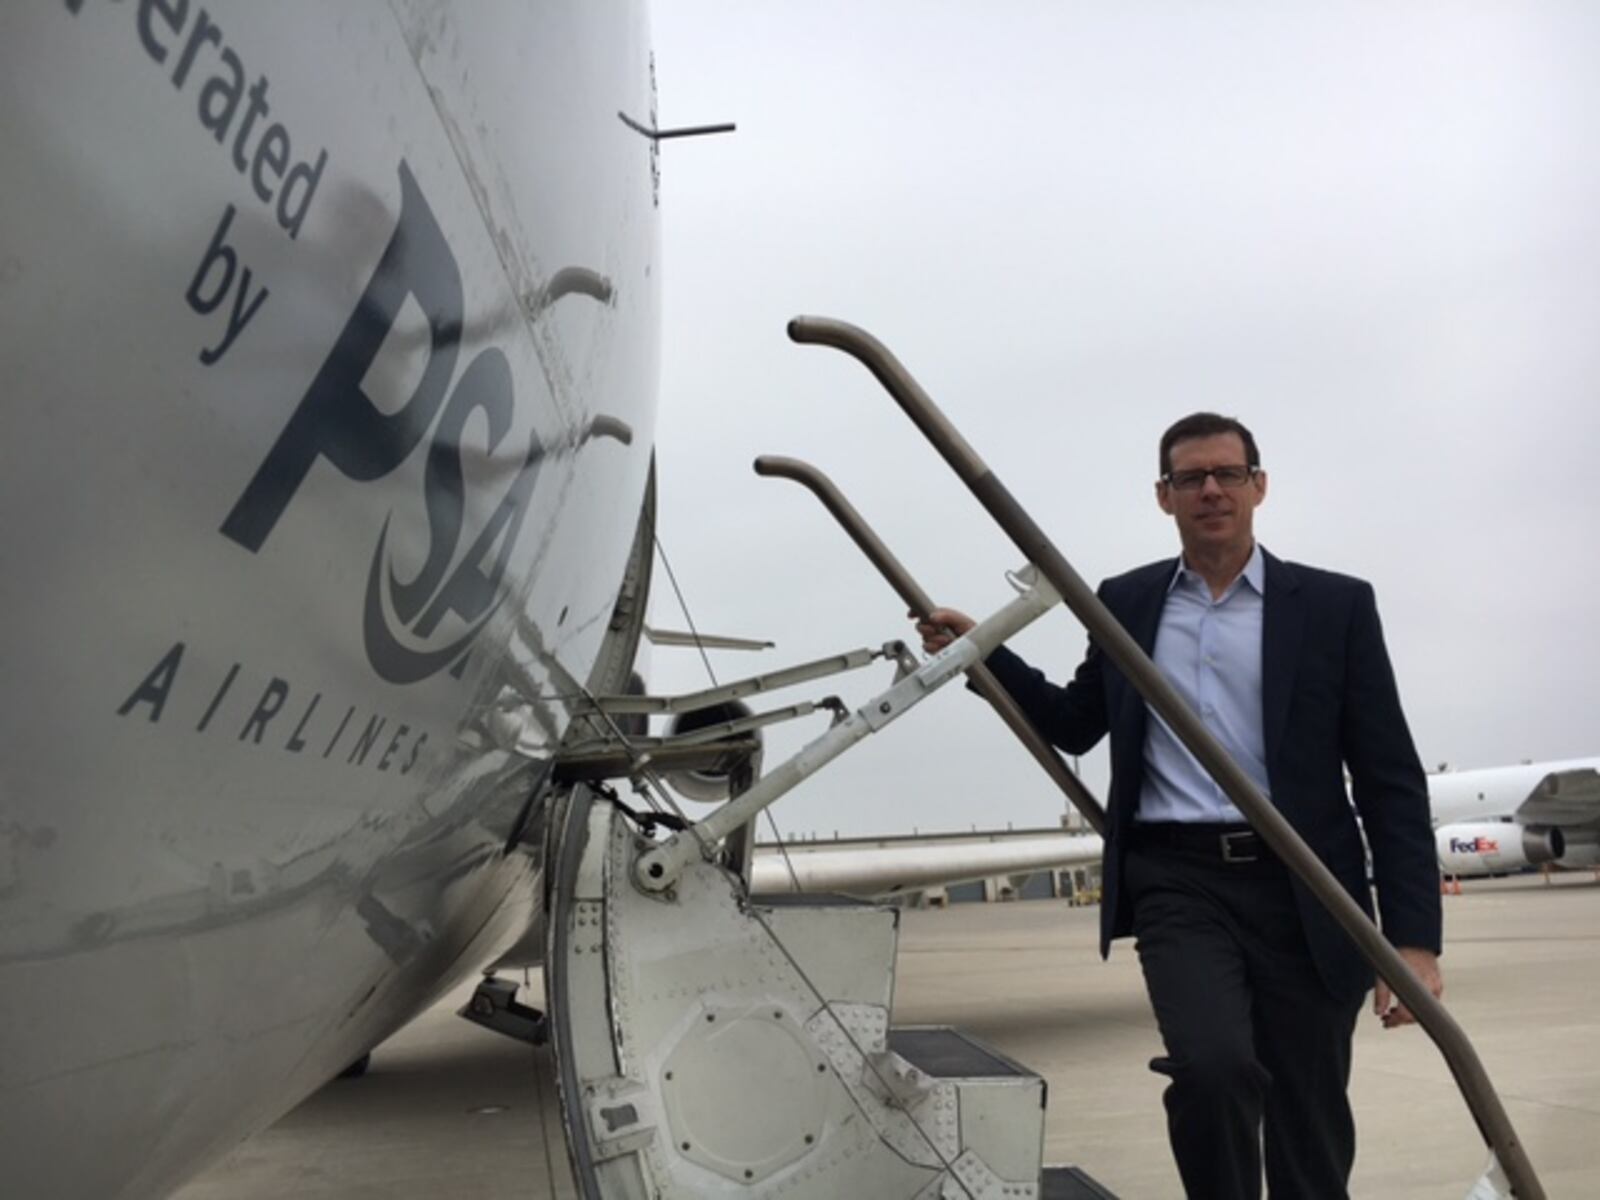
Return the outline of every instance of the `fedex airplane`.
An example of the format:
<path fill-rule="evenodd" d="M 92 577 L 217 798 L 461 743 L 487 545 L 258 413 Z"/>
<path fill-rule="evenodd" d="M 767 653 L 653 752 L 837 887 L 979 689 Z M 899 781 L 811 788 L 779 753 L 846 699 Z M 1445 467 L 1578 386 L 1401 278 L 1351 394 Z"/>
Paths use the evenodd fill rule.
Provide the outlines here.
<path fill-rule="evenodd" d="M 584 1196 L 837 1195 L 1019 1195 L 1039 1184 L 1043 1081 L 941 1033 L 890 1031 L 895 910 L 758 903 L 715 845 L 653 892 L 629 876 L 666 816 L 634 811 L 605 779 L 642 779 L 674 754 L 701 774 L 740 764 L 741 725 L 641 747 L 625 703 L 646 609 L 653 544 L 661 139 L 657 125 L 653 59 L 642 3 L 392 0 L 330 5 L 184 0 L 42 0 L 0 8 L 0 349 L 7 399 L 1 453 L 4 720 L 0 722 L 0 1176 L 6 1196 L 130 1200 L 161 1196 L 329 1080 L 459 982 L 493 965 L 543 961 L 570 1155 Z M 1027 864 L 948 864 L 944 879 Z M 905 884 L 902 863 L 862 888 Z"/>
<path fill-rule="evenodd" d="M 1550 863 L 1562 866 L 1589 867 L 1600 865 L 1600 758 L 1584 758 L 1434 774 L 1428 781 L 1440 868 L 1448 875 L 1487 875 Z"/>

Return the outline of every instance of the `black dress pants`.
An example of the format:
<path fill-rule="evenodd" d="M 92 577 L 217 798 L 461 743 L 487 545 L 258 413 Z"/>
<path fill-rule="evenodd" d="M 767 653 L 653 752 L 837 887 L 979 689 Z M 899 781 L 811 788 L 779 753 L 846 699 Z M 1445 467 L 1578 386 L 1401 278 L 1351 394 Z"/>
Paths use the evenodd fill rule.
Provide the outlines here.
<path fill-rule="evenodd" d="M 1344 1200 L 1354 1153 L 1354 1127 L 1346 1093 L 1351 1059 L 1351 1040 L 1362 997 L 1336 999 L 1327 991 L 1310 958 L 1285 867 L 1261 849 L 1255 862 L 1228 862 L 1220 849 L 1167 843 L 1137 834 L 1124 862 L 1124 885 L 1132 902 L 1137 949 L 1166 1053 L 1149 1065 L 1172 1080 L 1164 1095 L 1171 1145 L 1189 1200 L 1260 1200 L 1264 1140 L 1266 1181 L 1272 1200 Z"/>

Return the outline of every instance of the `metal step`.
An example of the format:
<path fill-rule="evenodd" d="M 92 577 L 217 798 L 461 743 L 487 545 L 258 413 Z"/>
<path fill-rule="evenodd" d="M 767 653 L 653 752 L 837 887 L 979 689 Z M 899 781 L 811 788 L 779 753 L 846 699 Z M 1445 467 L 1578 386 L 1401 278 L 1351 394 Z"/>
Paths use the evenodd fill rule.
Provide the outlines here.
<path fill-rule="evenodd" d="M 1040 1200 L 1118 1200 L 1114 1195 L 1081 1170 L 1070 1166 L 1045 1167 L 1041 1177 Z"/>
<path fill-rule="evenodd" d="M 761 908 L 825 908 L 848 907 L 883 909 L 888 906 L 854 896 L 837 893 L 811 892 L 751 893 L 750 905 Z"/>
<path fill-rule="evenodd" d="M 956 1079 L 981 1078 L 1037 1077 L 1034 1072 L 1006 1058 L 967 1035 L 951 1027 L 895 1027 L 888 1032 L 888 1048 L 931 1076 Z"/>
<path fill-rule="evenodd" d="M 979 1198 L 1037 1194 L 1026 1181 L 1040 1179 L 1046 1087 L 1043 1078 L 951 1027 L 902 1027 L 888 1030 L 884 1056 L 876 1070 L 925 1127 L 942 1134 L 940 1150 L 947 1156 L 959 1193 Z"/>

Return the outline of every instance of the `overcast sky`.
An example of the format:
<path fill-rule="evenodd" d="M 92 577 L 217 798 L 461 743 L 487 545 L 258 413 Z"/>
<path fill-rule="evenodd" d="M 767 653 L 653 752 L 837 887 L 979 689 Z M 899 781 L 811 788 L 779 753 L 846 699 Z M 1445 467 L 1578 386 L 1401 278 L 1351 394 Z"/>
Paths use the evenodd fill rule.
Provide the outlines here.
<path fill-rule="evenodd" d="M 838 352 L 789 344 L 784 322 L 802 312 L 847 318 L 885 339 L 1090 582 L 1176 551 L 1175 531 L 1153 502 L 1157 438 L 1174 418 L 1201 408 L 1237 415 L 1255 430 L 1271 483 L 1256 534 L 1273 553 L 1372 580 L 1421 758 L 1463 767 L 1600 753 L 1600 636 L 1595 615 L 1600 511 L 1600 9 L 1591 3 L 735 3 L 670 2 L 653 13 L 662 126 L 735 119 L 737 134 L 662 145 L 665 312 L 659 453 L 662 541 L 701 630 L 774 638 L 776 651 L 711 658 L 723 680 L 910 633 L 897 600 L 805 490 L 749 471 L 761 452 L 804 457 L 828 472 L 933 594 L 978 615 L 1001 605 L 1018 555 L 867 373 Z M 981 701 L 953 686 L 786 798 L 775 811 L 786 836 L 1054 824 L 1064 802 Z M 1059 680 L 1078 663 L 1085 635 L 1057 609 L 1012 644 Z M 693 651 L 654 650 L 652 689 L 674 693 L 704 685 L 706 671 Z M 839 693 L 854 706 L 891 681 L 883 665 L 784 698 Z M 823 730 L 815 719 L 768 740 L 769 763 Z M 684 627 L 663 571 L 651 604 L 654 624 Z M 1083 760 L 1085 779 L 1104 794 L 1104 748 Z"/>

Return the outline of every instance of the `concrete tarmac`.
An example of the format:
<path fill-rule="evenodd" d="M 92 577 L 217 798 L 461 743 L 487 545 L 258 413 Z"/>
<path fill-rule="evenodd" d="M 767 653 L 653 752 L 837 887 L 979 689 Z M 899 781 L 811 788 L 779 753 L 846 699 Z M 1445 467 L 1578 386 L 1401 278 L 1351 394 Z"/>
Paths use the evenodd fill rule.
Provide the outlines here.
<path fill-rule="evenodd" d="M 906 912 L 903 922 L 895 1010 L 897 1024 L 955 1024 L 1043 1075 L 1050 1085 L 1045 1159 L 1078 1164 L 1124 1200 L 1166 1200 L 1183 1196 L 1166 1142 L 1161 1093 L 1165 1080 L 1146 1068 L 1161 1049 L 1130 943 L 1119 943 L 1105 964 L 1094 949 L 1098 909 L 1037 901 Z M 517 1196 L 564 1200 L 571 1195 L 547 1055 L 481 1030 L 454 1016 L 466 991 L 427 1013 L 376 1051 L 366 1078 L 336 1081 L 177 1193 L 179 1200 L 423 1200 Z M 1585 871 L 1557 876 L 1549 886 L 1535 876 L 1465 883 L 1463 895 L 1446 897 L 1446 1001 L 1477 1047 L 1550 1197 L 1589 1200 L 1600 1192 L 1600 885 Z M 1358 1126 L 1358 1156 L 1350 1194 L 1360 1200 L 1461 1200 L 1488 1157 L 1442 1059 L 1420 1029 L 1385 1031 L 1368 1011 L 1357 1030 L 1352 1091 Z"/>

